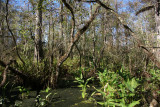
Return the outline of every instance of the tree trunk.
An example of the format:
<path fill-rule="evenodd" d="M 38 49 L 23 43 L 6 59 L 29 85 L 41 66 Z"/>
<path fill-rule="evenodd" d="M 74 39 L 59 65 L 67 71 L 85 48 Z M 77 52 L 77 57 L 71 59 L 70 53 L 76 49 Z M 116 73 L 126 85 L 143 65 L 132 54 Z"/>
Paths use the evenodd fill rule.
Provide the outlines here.
<path fill-rule="evenodd" d="M 155 18 L 156 26 L 157 38 L 156 36 L 157 42 L 157 47 L 159 47 L 160 47 L 160 3 L 159 5 L 160 1 L 160 0 L 155 0 L 157 1 L 155 7 Z M 158 60 L 159 62 L 160 60 L 160 49 L 158 48 L 156 50 L 156 56 Z"/>
<path fill-rule="evenodd" d="M 39 61 L 43 60 L 44 57 L 43 52 L 42 36 L 42 8 L 43 0 L 39 0 L 37 6 L 37 8 L 35 12 L 36 12 L 36 22 L 35 37 L 35 48 L 34 57 L 34 61 L 38 63 Z"/>
<path fill-rule="evenodd" d="M 119 25 L 117 20 L 116 22 L 116 49 L 118 53 L 119 51 Z M 118 12 L 118 2 L 119 1 L 115 0 L 115 7 L 117 14 Z"/>
<path fill-rule="evenodd" d="M 64 40 L 63 36 L 64 38 L 63 34 L 64 36 L 63 29 L 63 19 L 64 21 L 63 14 L 63 3 L 60 3 L 60 26 L 59 35 L 60 45 L 61 43 L 59 50 L 59 57 L 57 58 L 59 58 L 64 55 L 64 46 L 63 41 Z"/>
<path fill-rule="evenodd" d="M 97 67 L 96 64 L 96 52 L 95 48 L 96 44 L 96 39 L 95 35 L 96 37 L 95 32 L 95 25 L 93 25 L 91 29 L 92 38 L 93 46 L 93 51 L 92 56 L 93 54 L 93 58 L 94 72 L 95 72 Z M 90 18 L 92 15 L 92 4 L 90 2 Z M 92 33 L 92 31 L 93 31 L 93 32 Z"/>
<path fill-rule="evenodd" d="M 51 26 L 52 24 L 52 33 L 53 33 L 52 37 L 50 33 L 49 43 L 50 42 L 49 48 L 50 50 L 50 55 L 49 53 L 50 57 L 50 60 L 49 58 L 50 62 L 50 70 L 51 76 L 50 77 L 50 81 L 51 87 L 54 83 L 54 76 L 53 65 L 54 53 L 53 49 L 54 51 L 54 27 L 55 27 L 54 23 L 52 15 L 53 17 L 52 13 L 50 17 L 52 20 L 49 21 L 51 21 L 50 24 L 51 24 L 49 27 L 51 31 Z"/>
<path fill-rule="evenodd" d="M 77 31 L 77 32 L 73 38 L 71 38 L 71 42 L 69 47 L 66 53 L 61 57 L 57 63 L 56 70 L 56 77 L 55 80 L 56 78 L 55 82 L 55 86 L 57 84 L 59 75 L 60 67 L 63 63 L 63 62 L 67 60 L 67 59 L 71 53 L 73 49 L 73 48 L 76 44 L 80 38 L 82 34 L 86 31 L 92 22 L 95 18 L 97 14 L 99 11 L 98 11 L 100 7 L 99 5 L 96 9 L 95 13 L 91 16 L 93 17 L 90 17 L 89 21 L 87 21 L 83 27 Z"/>

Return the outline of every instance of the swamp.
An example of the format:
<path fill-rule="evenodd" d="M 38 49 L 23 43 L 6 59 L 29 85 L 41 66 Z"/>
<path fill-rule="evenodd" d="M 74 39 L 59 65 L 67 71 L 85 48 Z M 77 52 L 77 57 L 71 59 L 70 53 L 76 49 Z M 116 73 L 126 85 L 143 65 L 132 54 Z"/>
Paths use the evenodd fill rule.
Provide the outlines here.
<path fill-rule="evenodd" d="M 160 0 L 0 0 L 0 107 L 82 107 L 160 107 Z"/>

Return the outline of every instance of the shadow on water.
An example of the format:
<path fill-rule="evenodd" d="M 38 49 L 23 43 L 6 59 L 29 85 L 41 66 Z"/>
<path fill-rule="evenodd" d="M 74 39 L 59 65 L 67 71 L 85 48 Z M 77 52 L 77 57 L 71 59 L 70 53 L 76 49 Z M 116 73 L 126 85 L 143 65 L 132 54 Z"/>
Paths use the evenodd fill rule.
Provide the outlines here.
<path fill-rule="evenodd" d="M 45 90 L 41 90 L 38 95 L 37 92 L 37 90 L 29 90 L 29 92 L 25 91 L 23 93 L 19 91 L 20 90 L 16 88 L 10 89 L 8 87 L 8 89 L 2 92 L 1 90 L 0 95 L 1 93 L 0 100 L 0 107 L 2 106 L 3 107 L 98 107 L 94 104 L 95 103 L 88 100 L 82 98 L 81 95 L 81 88 L 74 87 L 62 87 L 64 88 L 60 87 L 62 88 L 52 90 L 52 89 L 46 92 Z M 4 97 L 1 95 L 5 93 Z M 76 85 L 74 84 L 74 86 L 78 86 Z M 71 85 L 73 86 L 73 84 Z"/>
<path fill-rule="evenodd" d="M 62 89 L 54 90 L 54 93 L 57 93 L 55 94 L 55 98 L 58 98 L 56 99 L 48 106 L 50 107 L 94 107 L 94 106 L 93 102 L 90 102 L 86 100 L 82 99 L 81 94 L 81 92 L 79 88 L 64 88 L 66 89 Z"/>

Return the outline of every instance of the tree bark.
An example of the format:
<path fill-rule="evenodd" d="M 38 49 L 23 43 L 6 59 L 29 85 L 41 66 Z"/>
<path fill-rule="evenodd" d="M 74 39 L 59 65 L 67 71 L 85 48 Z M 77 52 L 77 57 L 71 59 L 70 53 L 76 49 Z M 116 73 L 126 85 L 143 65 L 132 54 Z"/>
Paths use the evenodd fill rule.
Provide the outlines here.
<path fill-rule="evenodd" d="M 2 74 L 3 79 L 0 85 L 1 88 L 4 84 L 5 84 L 7 76 L 8 65 L 7 65 L 3 72 L 3 76 Z"/>
<path fill-rule="evenodd" d="M 120 24 L 122 24 L 124 28 L 128 30 L 133 38 L 137 41 L 137 46 L 142 48 L 147 55 L 148 55 L 149 59 L 150 59 L 154 62 L 158 69 L 159 67 L 160 69 L 160 62 L 157 58 L 151 51 L 152 50 L 150 50 L 144 46 L 142 42 L 137 38 L 135 33 L 128 27 L 130 26 L 125 25 L 117 13 L 112 9 L 108 7 L 99 0 L 96 0 L 97 3 L 107 10 L 110 10 L 117 18 Z M 156 0 L 158 1 L 160 0 Z"/>
<path fill-rule="evenodd" d="M 23 79 L 27 79 L 28 77 L 28 76 L 24 74 L 20 71 L 17 70 L 12 67 L 8 67 L 7 69 L 11 71 L 15 74 L 19 76 Z M 0 64 L 1 66 L 6 68 L 6 67 L 9 65 L 4 62 L 0 60 Z"/>
<path fill-rule="evenodd" d="M 160 45 L 160 0 L 156 0 L 155 9 L 155 18 L 156 26 L 156 30 L 157 36 L 156 34 L 157 38 L 156 36 L 157 41 L 156 39 L 157 43 L 156 45 L 158 46 L 156 47 L 159 47 Z M 156 56 L 158 60 L 159 62 L 160 60 L 160 49 L 159 48 L 156 49 Z"/>
<path fill-rule="evenodd" d="M 92 36 L 93 50 L 93 54 L 92 52 L 93 58 L 94 72 L 95 72 L 97 68 L 96 59 L 96 36 L 95 29 L 95 25 L 93 25 L 91 30 Z M 90 2 L 90 18 L 92 15 L 92 4 Z M 92 33 L 92 31 L 93 31 L 93 32 Z"/>
<path fill-rule="evenodd" d="M 8 17 L 9 14 L 8 9 L 9 0 L 7 0 L 6 5 L 6 18 L 5 16 L 6 19 L 7 27 L 12 37 L 15 47 L 16 53 L 18 57 L 23 64 L 24 66 L 25 64 L 25 63 L 23 59 L 21 57 L 19 53 L 19 51 L 17 45 L 16 39 L 14 34 L 10 28 Z"/>
<path fill-rule="evenodd" d="M 55 84 L 57 84 L 60 70 L 60 67 L 63 63 L 69 56 L 71 53 L 73 48 L 76 44 L 80 38 L 83 33 L 87 30 L 91 23 L 95 18 L 97 14 L 100 7 L 99 5 L 98 7 L 97 7 L 95 12 L 89 20 L 89 21 L 86 22 L 84 26 L 80 29 L 79 29 L 75 35 L 71 40 L 70 46 L 69 47 L 66 53 L 61 57 L 57 63 L 56 70 L 56 77 Z"/>
<path fill-rule="evenodd" d="M 63 42 L 64 38 L 62 37 L 64 37 L 63 26 L 64 28 L 63 23 L 64 20 L 63 15 L 63 3 L 60 2 L 60 14 L 59 12 L 60 16 L 60 25 L 59 36 L 60 44 L 61 44 L 59 48 L 59 52 L 58 61 L 60 57 L 64 55 L 65 48 L 63 47 L 65 47 Z"/>
<path fill-rule="evenodd" d="M 39 61 L 43 60 L 44 56 L 43 51 L 42 36 L 42 5 L 44 0 L 39 0 L 37 5 L 36 14 L 36 22 L 35 37 L 35 48 L 34 57 L 34 61 L 38 63 Z"/>
<path fill-rule="evenodd" d="M 54 84 L 54 73 L 52 68 L 53 68 L 54 51 L 53 50 L 54 50 L 54 27 L 56 26 L 54 25 L 53 17 L 51 16 L 51 18 L 52 19 L 50 23 L 51 24 L 49 28 L 51 29 L 51 28 L 50 28 L 52 24 L 52 32 L 53 33 L 51 38 L 51 34 L 50 34 L 50 38 L 49 37 L 50 45 L 49 44 L 50 54 L 49 54 L 50 56 L 49 57 L 51 58 L 49 59 L 50 60 L 50 73 L 51 73 L 51 76 L 50 76 L 50 84 L 52 85 L 52 84 Z M 52 15 L 52 14 L 51 14 Z"/>
<path fill-rule="evenodd" d="M 119 51 L 119 25 L 117 21 L 116 22 L 116 49 L 118 53 Z M 115 0 L 115 7 L 117 14 L 118 12 L 118 2 L 119 1 Z"/>

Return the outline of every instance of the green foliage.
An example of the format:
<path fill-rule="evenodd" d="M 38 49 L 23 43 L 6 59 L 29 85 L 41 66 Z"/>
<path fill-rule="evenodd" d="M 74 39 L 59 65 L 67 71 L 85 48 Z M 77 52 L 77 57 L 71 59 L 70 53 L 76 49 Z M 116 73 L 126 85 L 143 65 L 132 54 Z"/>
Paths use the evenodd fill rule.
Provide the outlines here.
<path fill-rule="evenodd" d="M 38 63 L 35 63 L 32 58 L 24 58 L 25 60 L 25 65 L 22 64 L 21 61 L 18 60 L 17 62 L 18 64 L 14 67 L 18 67 L 19 68 L 18 70 L 23 72 L 24 74 L 29 76 L 30 77 L 34 79 L 32 80 L 35 80 L 36 83 L 36 81 L 40 84 L 45 82 L 43 81 L 47 81 L 51 78 L 49 78 L 50 74 L 49 69 L 50 71 L 50 68 L 48 64 L 46 64 L 50 62 L 46 59 L 45 59 Z M 51 69 L 54 73 L 54 67 L 55 65 L 51 67 Z M 55 63 L 56 62 L 52 63 L 55 64 Z"/>
<path fill-rule="evenodd" d="M 36 106 L 39 107 L 46 107 L 50 102 L 51 104 L 52 98 L 53 100 L 54 95 L 58 94 L 56 93 L 52 94 L 54 93 L 50 92 L 51 88 L 47 87 L 46 89 L 41 91 L 41 92 L 46 93 L 48 94 L 44 97 L 46 98 L 41 98 L 41 96 L 39 95 L 36 97 L 37 101 Z"/>
<path fill-rule="evenodd" d="M 106 107 L 111 106 L 116 107 L 114 106 L 128 107 L 132 107 L 138 104 L 140 104 L 140 100 L 137 100 L 138 98 L 137 94 L 135 94 L 139 92 L 136 90 L 139 85 L 138 80 L 134 78 L 129 78 L 128 74 L 120 74 L 122 73 L 122 69 L 121 69 L 120 73 L 112 72 L 108 70 L 104 70 L 104 72 L 98 72 L 98 78 L 100 82 L 101 86 L 101 88 L 99 89 L 94 87 L 95 91 L 91 96 L 92 98 L 95 94 L 96 95 L 97 92 L 100 93 L 103 99 L 103 103 L 102 101 L 97 101 L 97 103 L 101 105 Z M 125 73 L 124 71 L 123 73 Z"/>
<path fill-rule="evenodd" d="M 44 89 L 44 92 L 48 93 L 51 89 L 52 88 L 47 87 L 45 91 Z"/>
<path fill-rule="evenodd" d="M 21 94 L 20 98 L 23 99 L 28 97 L 30 90 L 26 88 L 22 87 L 24 86 L 19 86 L 17 87 L 16 87 L 19 91 Z"/>
<path fill-rule="evenodd" d="M 1 101 L 0 102 L 2 104 L 4 104 L 6 99 L 6 94 L 7 86 L 9 83 L 8 81 L 2 88 L 2 95 L 0 97 Z"/>
<path fill-rule="evenodd" d="M 151 75 L 152 75 L 150 79 L 152 82 L 152 83 L 157 84 L 159 84 L 160 82 L 160 70 L 156 70 L 152 69 L 149 71 Z"/>
<path fill-rule="evenodd" d="M 68 73 L 75 73 L 77 71 L 78 65 L 77 67 L 79 60 L 79 58 L 77 57 L 73 57 L 73 60 L 72 58 L 68 58 L 63 64 L 63 68 L 68 70 Z"/>
<path fill-rule="evenodd" d="M 80 76 L 75 78 L 75 82 L 79 84 L 78 88 L 79 87 L 83 89 L 81 90 L 82 92 L 82 98 L 86 98 L 87 92 L 86 94 L 87 88 L 88 87 L 90 87 L 88 84 L 89 81 L 93 80 L 93 77 L 91 77 L 85 80 L 84 79 L 82 72 L 82 71 L 81 67 L 79 71 L 80 72 Z"/>
<path fill-rule="evenodd" d="M 132 78 L 130 81 L 129 78 L 126 82 L 125 80 L 124 83 L 123 83 L 127 89 L 128 89 L 132 92 L 136 91 L 135 90 L 139 85 L 137 81 L 136 82 L 135 78 Z"/>

